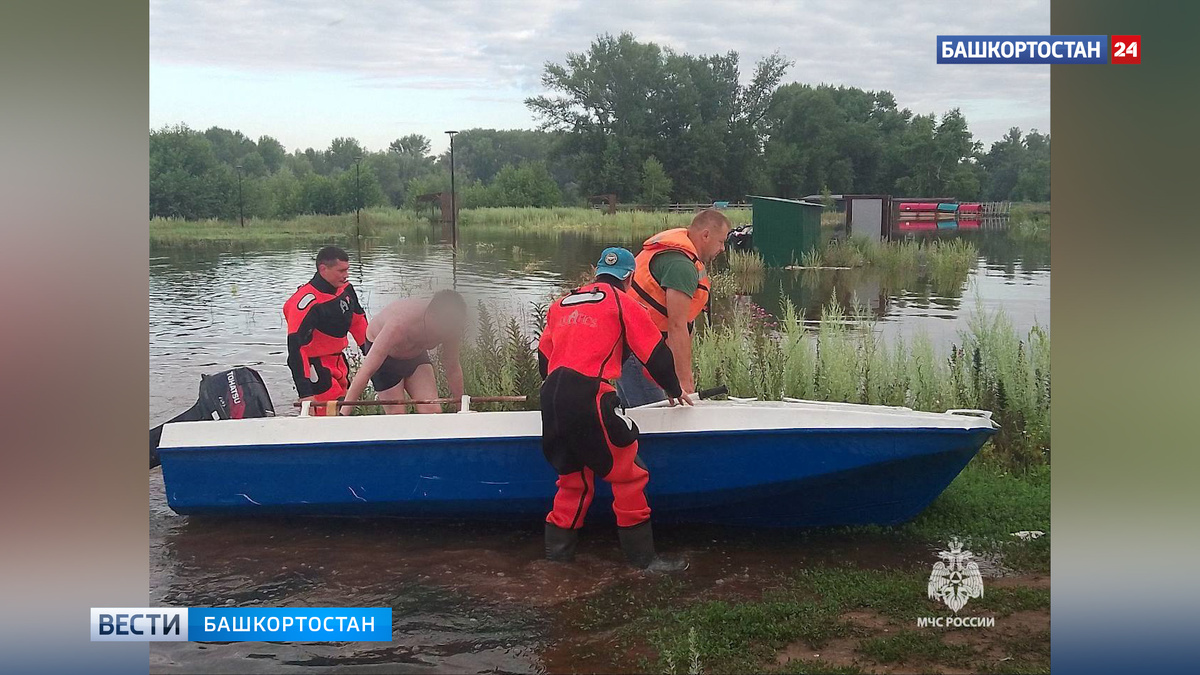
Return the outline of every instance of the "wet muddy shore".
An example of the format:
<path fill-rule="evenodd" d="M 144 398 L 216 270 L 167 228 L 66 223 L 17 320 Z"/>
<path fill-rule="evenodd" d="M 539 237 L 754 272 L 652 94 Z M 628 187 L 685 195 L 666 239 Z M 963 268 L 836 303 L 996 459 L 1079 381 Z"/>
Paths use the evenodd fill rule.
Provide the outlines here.
<path fill-rule="evenodd" d="M 372 606 L 393 608 L 393 643 L 152 643 L 150 672 L 321 672 L 482 673 L 634 672 L 664 668 L 664 648 L 670 661 L 671 628 L 687 625 L 708 672 L 720 672 L 741 661 L 724 661 L 709 642 L 724 639 L 720 613 L 768 607 L 805 606 L 809 592 L 796 584 L 808 570 L 863 573 L 896 585 L 869 591 L 885 599 L 892 591 L 920 598 L 938 543 L 890 531 L 740 531 L 709 527 L 660 528 L 659 549 L 688 556 L 692 567 L 681 577 L 649 577 L 624 566 L 612 529 L 592 526 L 583 532 L 577 563 L 565 566 L 541 560 L 541 525 L 509 526 L 412 522 L 394 519 L 281 518 L 262 519 L 192 518 L 176 515 L 166 506 L 160 470 L 153 470 L 149 479 L 151 606 Z M 900 653 L 869 641 L 913 633 L 911 622 L 870 609 L 812 616 L 814 625 L 828 620 L 839 627 L 815 650 L 805 638 L 776 646 L 770 639 L 737 657 L 786 672 L 813 663 L 888 673 L 903 663 L 953 673 L 953 658 L 973 665 L 972 653 L 1003 666 L 1014 658 L 1009 652 L 1021 639 L 1037 647 L 1044 622 L 1048 665 L 1048 574 L 1010 569 L 1001 560 L 982 556 L 978 562 L 1000 613 L 1007 612 L 1007 628 L 982 635 L 940 636 L 923 629 L 921 639 L 939 638 L 938 647 L 930 658 L 929 645 L 895 664 L 886 662 Z M 926 600 L 920 611 L 938 613 L 937 604 Z M 685 657 L 677 672 L 688 671 Z"/>

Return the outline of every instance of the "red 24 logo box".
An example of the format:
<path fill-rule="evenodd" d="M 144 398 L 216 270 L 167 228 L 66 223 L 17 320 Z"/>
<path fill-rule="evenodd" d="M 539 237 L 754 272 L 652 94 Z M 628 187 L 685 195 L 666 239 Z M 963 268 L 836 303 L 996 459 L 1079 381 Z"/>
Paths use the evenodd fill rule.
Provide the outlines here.
<path fill-rule="evenodd" d="M 1110 58 L 1112 64 L 1140 64 L 1141 51 L 1140 48 L 1141 35 L 1112 35 L 1110 42 L 1111 51 Z"/>

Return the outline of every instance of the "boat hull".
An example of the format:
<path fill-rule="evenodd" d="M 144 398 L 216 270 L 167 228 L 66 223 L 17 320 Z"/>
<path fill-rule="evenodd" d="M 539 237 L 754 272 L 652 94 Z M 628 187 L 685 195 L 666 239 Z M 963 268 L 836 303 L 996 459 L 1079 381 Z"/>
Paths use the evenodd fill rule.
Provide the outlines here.
<path fill-rule="evenodd" d="M 643 433 L 639 453 L 651 473 L 647 492 L 656 522 L 698 522 L 770 527 L 795 527 L 899 523 L 914 517 L 938 496 L 971 459 L 992 433 L 991 425 L 962 428 L 796 428 Z M 542 456 L 538 435 L 467 438 L 380 439 L 336 442 L 223 445 L 164 448 L 161 453 L 168 505 L 180 514 L 390 516 L 426 519 L 485 520 L 536 520 L 544 518 L 551 505 L 556 476 Z M 600 479 L 588 521 L 612 522 L 611 493 Z"/>

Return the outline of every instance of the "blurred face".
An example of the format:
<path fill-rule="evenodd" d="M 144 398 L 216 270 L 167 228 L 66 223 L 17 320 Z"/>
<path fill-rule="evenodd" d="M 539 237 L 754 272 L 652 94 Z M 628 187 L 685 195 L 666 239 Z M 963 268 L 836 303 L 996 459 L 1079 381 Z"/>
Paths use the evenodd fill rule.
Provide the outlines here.
<path fill-rule="evenodd" d="M 327 282 L 334 286 L 339 288 L 343 286 L 348 282 L 350 266 L 348 261 L 336 260 L 329 264 L 318 264 L 318 271 L 321 277 Z"/>
<path fill-rule="evenodd" d="M 459 339 L 465 333 L 467 326 L 467 317 L 456 309 L 450 308 L 431 308 L 427 311 L 425 325 L 428 339 L 432 342 L 438 344 Z"/>

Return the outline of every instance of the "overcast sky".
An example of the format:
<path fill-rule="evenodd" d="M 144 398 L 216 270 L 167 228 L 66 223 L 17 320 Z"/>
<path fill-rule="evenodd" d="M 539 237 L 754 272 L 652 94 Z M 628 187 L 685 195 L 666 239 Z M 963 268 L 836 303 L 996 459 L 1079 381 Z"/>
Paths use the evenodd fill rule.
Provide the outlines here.
<path fill-rule="evenodd" d="M 354 136 L 371 150 L 384 149 L 392 139 L 413 132 L 431 137 L 435 150 L 444 149 L 446 128 L 534 128 L 537 123 L 522 101 L 542 91 L 539 80 L 545 61 L 561 62 L 568 52 L 585 51 L 597 34 L 631 32 L 638 38 L 692 54 L 739 52 L 744 82 L 757 59 L 776 50 L 795 62 L 783 80 L 891 90 L 900 105 L 921 114 L 961 107 L 977 140 L 989 145 L 1013 126 L 1050 132 L 1050 70 L 1048 65 L 936 65 L 936 34 L 1050 34 L 1050 0 L 988 1 L 965 0 L 687 1 L 482 0 L 478 1 L 395 0 L 391 2 L 316 0 L 196 1 L 150 0 L 150 120 L 152 127 L 183 122 L 199 130 L 215 125 L 240 130 L 250 136 L 273 135 L 289 149 L 325 148 L 335 136 Z"/>

